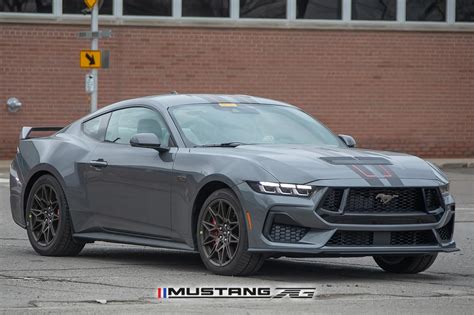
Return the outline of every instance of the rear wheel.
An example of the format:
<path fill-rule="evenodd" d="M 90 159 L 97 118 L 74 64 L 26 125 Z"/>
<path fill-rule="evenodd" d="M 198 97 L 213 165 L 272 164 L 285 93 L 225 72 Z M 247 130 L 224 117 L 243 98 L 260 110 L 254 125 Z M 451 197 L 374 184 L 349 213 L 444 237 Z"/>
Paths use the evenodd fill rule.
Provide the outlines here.
<path fill-rule="evenodd" d="M 257 271 L 263 264 L 265 257 L 261 254 L 251 253 L 247 251 L 248 247 L 248 238 L 247 231 L 242 209 L 238 200 L 234 194 L 230 189 L 221 189 L 211 194 L 204 203 L 199 215 L 197 229 L 197 242 L 199 251 L 204 264 L 211 271 L 217 274 L 226 275 L 248 275 Z"/>
<path fill-rule="evenodd" d="M 52 175 L 44 175 L 37 180 L 32 187 L 27 202 L 26 220 L 27 224 L 27 233 L 31 244 L 35 251 L 42 255 L 49 256 L 73 256 L 78 254 L 84 248 L 85 243 L 75 241 L 72 236 L 72 224 L 69 214 L 69 210 L 65 195 L 58 181 Z"/>
<path fill-rule="evenodd" d="M 374 256 L 375 262 L 384 270 L 388 272 L 395 273 L 400 273 L 413 274 L 422 272 L 428 269 L 434 262 L 438 254 L 429 254 L 431 255 L 407 256 Z"/>

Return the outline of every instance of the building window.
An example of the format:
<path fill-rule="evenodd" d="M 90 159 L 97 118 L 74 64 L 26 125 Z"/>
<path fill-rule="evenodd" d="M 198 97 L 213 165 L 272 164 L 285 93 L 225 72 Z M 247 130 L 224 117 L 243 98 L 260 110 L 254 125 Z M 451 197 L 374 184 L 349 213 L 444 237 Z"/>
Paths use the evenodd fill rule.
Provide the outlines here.
<path fill-rule="evenodd" d="M 182 16 L 189 17 L 230 17 L 229 0 L 182 0 Z"/>
<path fill-rule="evenodd" d="M 407 0 L 406 7 L 406 20 L 409 21 L 446 21 L 446 0 Z"/>
<path fill-rule="evenodd" d="M 285 19 L 287 15 L 286 13 L 287 5 L 287 0 L 240 0 L 240 18 L 258 18 L 281 19 Z"/>
<path fill-rule="evenodd" d="M 0 12 L 10 12 L 33 13 L 39 13 L 52 14 L 52 0 L 0 0 Z"/>
<path fill-rule="evenodd" d="M 172 16 L 172 0 L 123 0 L 123 15 L 148 16 Z"/>
<path fill-rule="evenodd" d="M 352 20 L 387 20 L 392 21 L 396 20 L 396 0 L 352 0 Z"/>
<path fill-rule="evenodd" d="M 63 13 L 66 14 L 83 14 L 83 9 L 84 11 L 87 7 L 84 2 L 84 0 L 62 0 L 63 8 Z M 99 14 L 108 15 L 112 15 L 113 1 L 114 0 L 104 0 L 102 6 L 99 11 Z"/>
<path fill-rule="evenodd" d="M 474 22 L 474 0 L 457 0 L 456 3 L 456 21 L 461 22 Z"/>
<path fill-rule="evenodd" d="M 341 19 L 342 15 L 342 0 L 297 0 L 297 19 L 327 19 L 334 20 Z"/>

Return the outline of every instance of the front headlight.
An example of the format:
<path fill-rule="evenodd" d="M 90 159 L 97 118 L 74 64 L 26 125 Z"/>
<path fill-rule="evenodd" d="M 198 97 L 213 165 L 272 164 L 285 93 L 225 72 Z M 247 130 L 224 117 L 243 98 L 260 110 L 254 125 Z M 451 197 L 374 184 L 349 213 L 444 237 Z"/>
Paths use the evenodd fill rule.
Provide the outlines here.
<path fill-rule="evenodd" d="M 248 181 L 249 186 L 255 191 L 260 193 L 278 195 L 294 196 L 305 197 L 310 197 L 315 190 L 315 187 L 307 185 L 291 184 L 284 183 L 266 182 L 260 182 Z"/>

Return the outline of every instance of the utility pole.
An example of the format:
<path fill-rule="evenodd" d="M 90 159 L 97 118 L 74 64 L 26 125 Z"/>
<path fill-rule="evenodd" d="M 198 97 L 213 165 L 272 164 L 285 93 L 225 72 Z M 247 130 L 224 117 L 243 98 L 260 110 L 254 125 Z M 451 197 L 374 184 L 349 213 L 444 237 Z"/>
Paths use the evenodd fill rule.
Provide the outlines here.
<path fill-rule="evenodd" d="M 91 72 L 93 79 L 93 90 L 90 96 L 90 108 L 91 114 L 97 110 L 98 98 L 98 68 L 92 68 Z M 92 9 L 91 16 L 91 30 L 92 34 L 98 33 L 98 28 L 99 2 L 97 1 L 94 5 Z M 91 51 L 98 51 L 99 37 L 92 36 L 91 43 Z"/>

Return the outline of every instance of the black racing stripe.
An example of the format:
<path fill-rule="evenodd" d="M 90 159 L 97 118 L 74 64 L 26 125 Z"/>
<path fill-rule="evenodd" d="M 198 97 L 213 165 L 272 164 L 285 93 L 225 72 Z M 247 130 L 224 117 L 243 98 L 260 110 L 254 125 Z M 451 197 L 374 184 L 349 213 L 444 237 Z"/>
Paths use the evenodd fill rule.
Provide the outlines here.
<path fill-rule="evenodd" d="M 378 171 L 379 171 L 383 174 L 384 178 L 388 180 L 391 185 L 395 187 L 402 187 L 403 185 L 402 181 L 390 167 L 391 166 L 386 165 L 382 166 L 383 165 L 378 165 L 377 167 Z"/>
<path fill-rule="evenodd" d="M 377 175 L 373 174 L 370 170 L 361 165 L 346 165 L 355 172 L 371 186 L 378 187 L 382 187 L 384 186 L 381 180 L 376 177 L 375 176 Z M 372 174 L 374 177 L 371 177 Z"/>
<path fill-rule="evenodd" d="M 321 157 L 320 159 L 332 164 L 337 165 L 389 165 L 392 163 L 386 159 L 379 157 L 363 157 L 353 156 L 355 157 L 349 156 L 336 156 L 332 157 Z"/>

